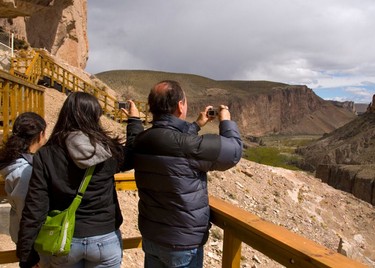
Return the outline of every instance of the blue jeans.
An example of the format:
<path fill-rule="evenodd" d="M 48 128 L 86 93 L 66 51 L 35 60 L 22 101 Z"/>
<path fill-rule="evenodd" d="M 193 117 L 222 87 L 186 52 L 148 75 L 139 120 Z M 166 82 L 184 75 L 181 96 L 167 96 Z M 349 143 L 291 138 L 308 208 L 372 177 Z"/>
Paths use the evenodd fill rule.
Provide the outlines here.
<path fill-rule="evenodd" d="M 187 268 L 203 268 L 203 246 L 197 248 L 186 250 L 181 250 L 177 251 L 172 249 L 161 246 L 149 240 L 142 238 L 142 247 L 145 254 L 144 268 L 170 268 L 174 267 Z"/>
<path fill-rule="evenodd" d="M 40 267 L 55 267 L 74 268 L 113 267 L 119 267 L 121 266 L 123 250 L 122 247 L 122 243 L 121 232 L 118 230 L 107 234 L 82 238 L 74 238 L 73 236 L 70 253 L 65 256 L 48 256 L 40 254 Z"/>

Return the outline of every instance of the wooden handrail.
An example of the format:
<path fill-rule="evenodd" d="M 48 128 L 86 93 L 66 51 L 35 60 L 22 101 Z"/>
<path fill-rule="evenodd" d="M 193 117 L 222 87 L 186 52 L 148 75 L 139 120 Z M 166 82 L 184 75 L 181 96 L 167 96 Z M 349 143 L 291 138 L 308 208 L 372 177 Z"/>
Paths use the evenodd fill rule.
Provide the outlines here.
<path fill-rule="evenodd" d="M 3 122 L 0 126 L 2 136 L 1 140 L 5 142 L 12 128 L 12 124 L 18 115 L 23 112 L 30 111 L 35 112 L 44 117 L 44 89 L 38 86 L 28 82 L 23 79 L 14 76 L 0 69 L 0 120 Z"/>
<path fill-rule="evenodd" d="M 222 264 L 222 268 L 240 268 L 241 246 L 242 242 L 261 252 L 272 259 L 287 267 L 301 267 L 305 268 L 324 267 L 358 268 L 367 266 L 344 256 L 290 231 L 285 228 L 266 221 L 253 214 L 210 195 L 209 199 L 211 215 L 211 222 L 224 230 L 224 234 Z M 128 173 L 119 173 L 115 175 L 116 185 L 116 190 L 135 190 L 136 186 L 133 172 Z M 123 238 L 124 249 L 141 248 L 141 237 Z M 14 250 L 0 252 L 0 264 L 8 263 L 17 261 Z"/>
<path fill-rule="evenodd" d="M 4 264 L 18 262 L 19 260 L 16 255 L 16 250 L 8 250 L 4 251 L 0 251 L 0 264 Z M 129 249 L 141 248 L 142 246 L 142 238 L 140 237 L 131 237 L 129 238 L 123 238 L 122 240 L 123 244 L 123 248 L 124 250 Z"/>
<path fill-rule="evenodd" d="M 53 58 L 44 50 L 40 49 L 36 49 L 32 51 L 32 57 L 28 56 L 17 58 L 13 58 L 10 70 L 11 74 L 18 77 L 33 83 L 38 83 L 41 78 L 48 78 L 50 82 L 50 86 L 54 87 L 64 93 L 79 91 L 87 92 L 95 96 L 99 101 L 103 109 L 105 115 L 118 122 L 122 122 L 126 120 L 125 116 L 120 111 L 118 107 L 118 100 L 93 84 L 84 80 L 79 76 L 74 74 L 55 62 Z M 150 120 L 150 115 L 148 109 L 148 104 L 145 102 L 136 101 L 136 104 L 140 112 L 141 119 L 147 124 Z"/>
<path fill-rule="evenodd" d="M 263 220 L 253 214 L 212 196 L 210 198 L 211 218 L 211 222 L 224 230 L 224 237 L 222 267 L 240 267 L 240 242 L 243 242 L 283 265 L 287 267 L 302 267 L 306 268 L 313 267 L 337 267 L 344 268 L 367 267 L 361 263 L 357 262 L 331 250 L 290 231 L 285 228 Z"/>

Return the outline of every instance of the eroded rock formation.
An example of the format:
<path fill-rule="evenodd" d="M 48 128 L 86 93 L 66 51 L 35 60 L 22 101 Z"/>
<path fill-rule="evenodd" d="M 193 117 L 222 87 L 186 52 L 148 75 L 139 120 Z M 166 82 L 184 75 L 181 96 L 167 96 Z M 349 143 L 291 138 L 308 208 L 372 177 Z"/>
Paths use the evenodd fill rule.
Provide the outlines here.
<path fill-rule="evenodd" d="M 371 110 L 374 105 L 370 104 L 367 112 L 340 128 L 327 135 L 323 138 L 312 144 L 298 150 L 304 157 L 306 163 L 308 163 L 311 170 L 316 170 L 316 177 L 322 179 L 322 181 L 338 189 L 351 193 L 358 198 L 375 205 L 375 113 Z"/>
<path fill-rule="evenodd" d="M 369 105 L 367 111 L 367 112 L 371 113 L 375 113 L 375 95 L 374 93 L 372 101 Z"/>
<path fill-rule="evenodd" d="M 44 48 L 54 55 L 71 65 L 79 68 L 84 69 L 86 65 L 88 57 L 87 16 L 87 0 L 31 0 L 27 1 L 17 0 L 4 0 L 0 2 L 0 26 L 4 31 L 13 32 L 17 38 L 25 39 L 32 47 L 39 48 Z"/>
<path fill-rule="evenodd" d="M 356 197 L 365 201 L 375 206 L 375 165 L 319 165 L 316 172 L 316 177 L 321 179 L 322 181 L 335 188 L 346 192 L 351 193 Z"/>

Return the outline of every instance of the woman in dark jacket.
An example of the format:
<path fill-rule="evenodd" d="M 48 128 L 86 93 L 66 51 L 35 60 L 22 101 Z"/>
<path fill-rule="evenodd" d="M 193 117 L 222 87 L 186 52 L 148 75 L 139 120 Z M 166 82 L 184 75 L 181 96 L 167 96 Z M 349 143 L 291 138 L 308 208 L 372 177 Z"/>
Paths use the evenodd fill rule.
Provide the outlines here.
<path fill-rule="evenodd" d="M 17 245 L 17 255 L 20 260 L 20 267 L 31 267 L 39 261 L 39 257 L 33 248 L 34 241 L 49 211 L 66 209 L 71 203 L 83 178 L 86 169 L 92 165 L 96 165 L 94 173 L 76 213 L 76 224 L 70 252 L 68 256 L 47 256 L 40 254 L 40 266 L 48 265 L 52 267 L 83 267 L 87 266 L 120 267 L 122 258 L 122 240 L 119 228 L 123 220 L 116 193 L 114 181 L 114 174 L 125 169 L 124 158 L 126 151 L 118 138 L 113 138 L 100 126 L 100 118 L 103 112 L 97 99 L 88 93 L 76 92 L 69 95 L 60 112 L 58 120 L 47 144 L 35 155 L 32 175 L 20 226 L 19 239 Z M 129 119 L 128 130 L 128 139 L 132 139 L 139 122 L 135 119 Z"/>

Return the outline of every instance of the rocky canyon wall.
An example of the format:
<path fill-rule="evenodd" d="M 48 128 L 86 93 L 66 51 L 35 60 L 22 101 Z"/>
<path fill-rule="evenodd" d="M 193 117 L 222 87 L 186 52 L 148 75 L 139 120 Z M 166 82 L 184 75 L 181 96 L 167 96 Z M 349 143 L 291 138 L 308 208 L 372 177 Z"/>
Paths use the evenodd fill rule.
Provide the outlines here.
<path fill-rule="evenodd" d="M 329 102 L 325 101 L 319 97 L 309 88 L 305 86 L 282 86 L 274 88 L 266 93 L 259 92 L 255 94 L 248 93 L 243 94 L 233 93 L 217 94 L 213 97 L 208 96 L 199 100 L 190 100 L 188 109 L 192 109 L 191 114 L 197 114 L 205 105 L 210 104 L 216 106 L 225 103 L 229 105 L 232 117 L 238 124 L 243 135 L 257 136 L 261 136 L 269 134 L 321 134 L 328 133 L 352 120 L 356 117 L 354 113 L 345 108 L 338 107 Z"/>
<path fill-rule="evenodd" d="M 351 193 L 356 197 L 365 201 L 375 206 L 375 165 L 319 165 L 316 172 L 316 177 L 321 179 L 322 181 L 335 188 L 346 192 Z"/>
<path fill-rule="evenodd" d="M 39 48 L 43 48 L 72 66 L 85 69 L 88 58 L 87 15 L 87 0 L 32 0 L 28 1 L 12 0 L 0 2 L 0 26 L 5 31 L 14 33 L 16 37 L 24 40 L 29 43 L 32 47 Z"/>
<path fill-rule="evenodd" d="M 299 151 L 312 170 L 316 170 L 316 177 L 321 179 L 324 182 L 338 189 L 351 193 L 358 198 L 375 205 L 375 113 L 374 104 L 375 96 L 374 94 L 373 101 L 368 107 L 367 112 L 342 127 L 337 129 L 323 138 L 310 145 L 300 149 Z"/>

